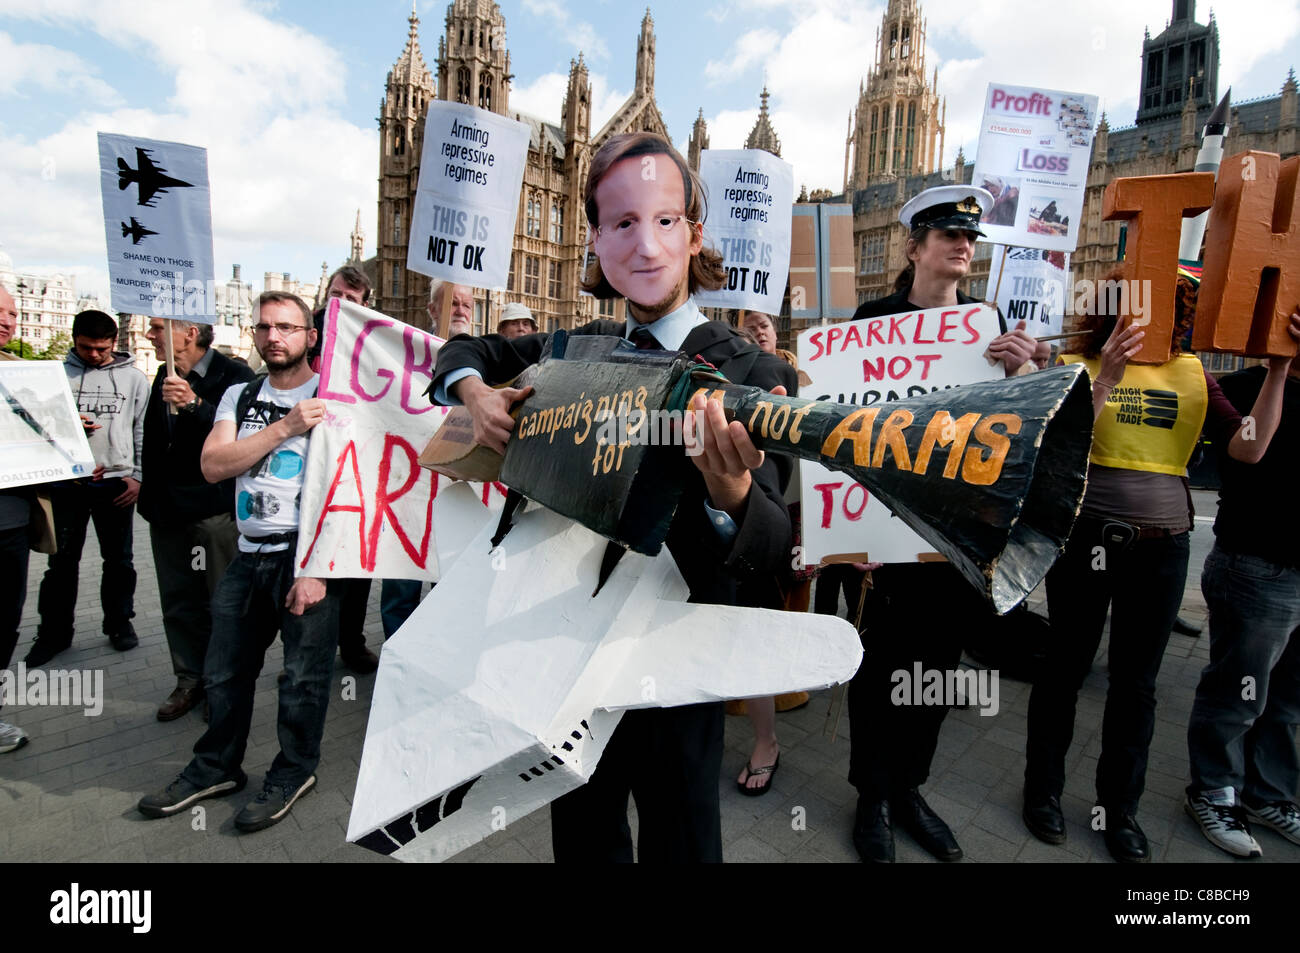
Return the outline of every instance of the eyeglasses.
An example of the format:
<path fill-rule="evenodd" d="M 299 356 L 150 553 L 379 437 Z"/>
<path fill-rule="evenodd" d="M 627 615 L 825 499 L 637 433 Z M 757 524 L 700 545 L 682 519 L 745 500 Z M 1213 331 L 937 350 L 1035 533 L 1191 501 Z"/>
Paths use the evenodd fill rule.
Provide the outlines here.
<path fill-rule="evenodd" d="M 627 244 L 633 241 L 638 233 L 636 220 L 630 218 L 625 218 L 610 226 L 597 226 L 596 232 L 608 241 L 620 244 Z M 684 222 L 693 228 L 701 224 L 687 218 L 685 214 L 675 214 L 671 215 L 657 215 L 650 220 L 653 224 L 652 232 L 659 240 L 665 240 L 675 232 L 679 223 Z"/>
<path fill-rule="evenodd" d="M 286 338 L 298 332 L 307 330 L 306 326 L 302 326 L 285 323 L 279 323 L 272 325 L 264 323 L 258 323 L 252 328 L 255 334 L 261 336 L 267 336 L 273 328 L 281 338 Z"/>

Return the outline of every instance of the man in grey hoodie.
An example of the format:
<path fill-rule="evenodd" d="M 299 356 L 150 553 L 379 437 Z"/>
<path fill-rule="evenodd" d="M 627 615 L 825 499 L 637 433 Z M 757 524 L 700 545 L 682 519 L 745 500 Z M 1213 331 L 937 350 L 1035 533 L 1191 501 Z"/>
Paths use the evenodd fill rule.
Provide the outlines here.
<path fill-rule="evenodd" d="M 128 352 L 113 352 L 118 330 L 114 319 L 100 310 L 79 312 L 72 325 L 73 345 L 64 364 L 86 431 L 96 466 L 92 476 L 55 485 L 52 496 L 59 550 L 51 557 L 37 597 L 40 620 L 37 637 L 25 660 L 29 666 L 42 665 L 71 645 L 80 560 L 88 521 L 94 522 L 103 561 L 100 595 L 103 614 L 103 630 L 116 650 L 125 651 L 139 644 L 131 622 L 136 578 L 133 562 L 133 519 L 141 478 L 144 418 L 150 391 L 149 383 Z"/>

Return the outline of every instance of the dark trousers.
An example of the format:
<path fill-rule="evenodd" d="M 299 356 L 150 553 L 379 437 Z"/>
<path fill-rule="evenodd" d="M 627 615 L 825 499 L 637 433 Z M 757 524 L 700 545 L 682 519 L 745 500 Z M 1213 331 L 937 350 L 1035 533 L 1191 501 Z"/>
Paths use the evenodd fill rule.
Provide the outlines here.
<path fill-rule="evenodd" d="M 210 639 L 212 618 L 211 599 L 222 576 L 237 552 L 238 530 L 230 514 L 221 514 L 191 523 L 150 525 L 150 538 L 157 576 L 164 628 L 178 687 L 195 688 L 202 682 L 204 660 Z"/>
<path fill-rule="evenodd" d="M 18 638 L 18 630 L 26 597 L 29 554 L 28 528 L 23 526 L 11 529 L 0 530 L 0 579 L 4 580 L 6 595 L 0 599 L 0 669 L 8 669 Z"/>
<path fill-rule="evenodd" d="M 254 704 L 255 684 L 263 664 L 265 652 L 279 631 L 284 647 L 284 677 L 279 683 L 277 727 L 280 750 L 265 778 L 268 783 L 296 787 L 315 771 L 319 759 L 337 644 L 338 598 L 331 588 L 324 599 L 299 616 L 291 614 L 284 604 L 293 582 L 293 548 L 266 554 L 239 553 L 226 571 L 212 600 L 213 628 L 204 667 L 204 681 L 211 712 L 208 728 L 194 747 L 194 757 L 184 771 L 185 779 L 203 788 L 235 776 L 243 763 Z"/>
<path fill-rule="evenodd" d="M 123 479 L 111 479 L 98 484 L 78 482 L 55 485 L 51 491 L 58 551 L 51 556 L 39 591 L 38 606 L 40 617 L 39 638 L 69 643 L 73 635 L 80 563 L 88 522 L 93 521 L 103 561 L 100 593 L 104 633 L 122 632 L 134 614 L 133 601 L 136 584 L 136 573 L 133 566 L 133 530 L 134 505 L 119 508 L 112 501 L 126 489 Z"/>
<path fill-rule="evenodd" d="M 419 580 L 383 579 L 381 587 L 381 618 L 385 639 L 391 638 L 420 604 L 423 582 Z"/>
<path fill-rule="evenodd" d="M 1150 740 L 1154 730 L 1156 677 L 1184 591 L 1189 554 L 1188 532 L 1133 542 L 1125 546 L 1105 541 L 1102 532 L 1104 521 L 1080 518 L 1064 552 L 1047 576 L 1047 594 L 1052 636 L 1032 690 L 1028 712 L 1026 791 L 1032 801 L 1063 793 L 1066 756 L 1073 735 L 1077 696 L 1098 651 L 1109 607 L 1111 616 L 1108 662 L 1108 689 L 1103 719 L 1102 746 L 1095 783 L 1099 805 L 1135 815 L 1144 786 Z"/>
<path fill-rule="evenodd" d="M 873 588 L 867 592 L 862 618 L 863 660 L 849 687 L 848 702 L 851 730 L 849 781 L 870 801 L 886 800 L 896 792 L 923 784 L 927 780 L 947 705 L 895 705 L 895 673 L 902 671 L 911 679 L 915 664 L 944 673 L 957 667 L 961 658 L 963 632 L 991 613 L 974 589 L 952 567 L 945 564 L 892 564 L 873 571 Z"/>
<path fill-rule="evenodd" d="M 687 706 L 631 710 L 624 714 L 586 785 L 551 802 L 551 814 L 554 854 L 557 863 L 629 863 L 633 861 L 632 839 L 627 817 L 628 795 L 635 799 L 639 822 L 638 855 L 642 863 L 693 863 L 722 861 L 719 791 L 723 746 L 724 705 L 720 701 Z"/>
<path fill-rule="evenodd" d="M 372 580 L 368 578 L 338 580 L 335 584 L 339 592 L 338 646 L 344 657 L 351 658 L 361 654 L 366 648 L 364 629 Z"/>
<path fill-rule="evenodd" d="M 821 569 L 816 578 L 814 597 L 814 610 L 817 614 L 838 615 L 841 590 L 847 607 L 848 619 L 853 621 L 857 611 L 864 577 L 863 572 L 845 564 L 831 564 Z"/>

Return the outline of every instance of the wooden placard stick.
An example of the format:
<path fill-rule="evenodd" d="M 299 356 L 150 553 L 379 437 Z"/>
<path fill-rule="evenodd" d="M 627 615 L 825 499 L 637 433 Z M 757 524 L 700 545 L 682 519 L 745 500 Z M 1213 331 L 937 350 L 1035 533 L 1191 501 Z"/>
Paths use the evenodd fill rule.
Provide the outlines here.
<path fill-rule="evenodd" d="M 176 376 L 174 357 L 173 326 L 171 318 L 165 318 L 164 338 L 165 350 L 165 355 L 168 377 Z M 169 415 L 176 415 L 177 411 L 174 405 L 165 401 Z"/>
<path fill-rule="evenodd" d="M 454 283 L 448 281 L 443 284 L 441 291 L 441 302 L 440 313 L 437 331 L 437 335 L 445 341 L 448 337 L 449 326 L 455 287 Z"/>

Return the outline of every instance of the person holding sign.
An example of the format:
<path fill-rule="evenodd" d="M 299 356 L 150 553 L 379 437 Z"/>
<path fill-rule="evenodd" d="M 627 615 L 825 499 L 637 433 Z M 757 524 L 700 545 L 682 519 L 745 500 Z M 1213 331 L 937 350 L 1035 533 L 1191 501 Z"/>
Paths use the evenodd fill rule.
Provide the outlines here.
<path fill-rule="evenodd" d="M 1065 758 L 1072 738 L 1077 696 L 1097 653 L 1109 609 L 1108 686 L 1096 780 L 1097 806 L 1092 817 L 1115 861 L 1130 863 L 1149 861 L 1151 848 L 1135 817 L 1145 783 L 1148 749 L 1154 731 L 1157 675 L 1185 587 L 1192 516 L 1185 469 L 1202 429 L 1235 460 L 1252 464 L 1263 457 L 1279 421 L 1283 384 L 1291 358 L 1270 358 L 1269 379 L 1254 404 L 1248 426 L 1193 354 L 1180 354 L 1180 343 L 1194 320 L 1197 287 L 1192 278 L 1178 276 L 1171 359 L 1160 365 L 1129 364 L 1147 333 L 1127 320 L 1117 296 L 1098 295 L 1095 306 L 1082 318 L 1081 329 L 1093 332 L 1062 363 L 1083 362 L 1091 373 L 1096 420 L 1086 496 L 1066 549 L 1046 577 L 1052 635 L 1029 701 L 1023 819 L 1029 830 L 1044 843 L 1062 844 L 1067 836 L 1060 800 L 1065 782 Z M 1098 287 L 1114 286 L 1122 276 L 1114 270 Z"/>
<path fill-rule="evenodd" d="M 707 322 L 691 297 L 696 290 L 718 288 L 723 280 L 720 254 L 704 245 L 701 224 L 705 200 L 700 181 L 666 139 L 648 132 L 612 137 L 593 158 L 585 190 L 585 207 L 595 258 L 583 286 L 599 298 L 626 297 L 631 317 L 626 323 L 596 320 L 571 332 L 624 336 L 643 346 L 697 355 L 741 380 L 779 394 L 796 390 L 794 369 L 776 357 L 760 353 L 726 322 Z M 640 828 L 638 850 L 642 862 L 716 862 L 722 860 L 718 784 L 723 752 L 723 703 L 717 702 L 670 708 L 647 708 L 625 712 L 588 784 L 551 803 L 555 859 L 562 862 L 631 862 L 634 853 L 626 813 L 629 792 L 636 799 Z M 791 527 L 781 491 L 790 471 L 789 461 L 757 451 L 739 421 L 727 426 L 720 404 L 697 397 L 683 426 L 687 441 L 698 445 L 666 541 L 694 602 L 776 608 L 790 559 Z M 473 417 L 476 441 L 503 452 L 515 423 L 508 410 L 529 391 L 488 385 L 509 380 L 542 357 L 550 335 L 533 333 L 510 341 L 498 335 L 451 340 L 440 350 L 432 391 L 438 403 L 463 402 Z"/>
<path fill-rule="evenodd" d="M 262 792 L 235 816 L 235 828 L 248 833 L 277 824 L 314 785 L 329 698 L 338 623 L 337 591 L 322 579 L 295 575 L 294 559 L 302 489 L 311 430 L 325 418 L 325 402 L 316 396 L 318 378 L 306 360 L 317 339 L 310 311 L 302 300 L 284 292 L 263 292 L 254 311 L 254 340 L 270 374 L 228 388 L 222 396 L 199 463 L 206 479 L 213 482 L 234 478 L 239 551 L 212 595 L 212 634 L 204 664 L 204 684 L 212 710 L 208 729 L 195 745 L 193 759 L 169 786 L 138 801 L 138 811 L 150 818 L 173 816 L 201 800 L 236 793 L 248 782 L 242 767 L 254 705 L 255 686 L 268 646 L 279 632 L 284 648 L 284 675 L 279 687 L 278 730 L 280 750 L 265 777 Z"/>
<path fill-rule="evenodd" d="M 918 788 L 927 780 L 947 704 L 909 706 L 895 701 L 898 672 L 911 672 L 918 663 L 923 671 L 950 672 L 960 663 L 963 632 L 991 614 L 974 590 L 949 564 L 921 563 L 870 564 L 873 571 L 862 614 L 864 660 L 849 690 L 849 716 L 853 726 L 849 780 L 860 792 L 852 840 L 864 861 L 894 862 L 893 825 L 900 824 L 926 850 L 941 861 L 957 861 L 963 854 L 949 827 L 928 805 Z M 976 302 L 959 291 L 956 285 L 968 273 L 976 239 L 982 236 L 980 215 L 994 204 L 988 191 L 968 186 L 942 186 L 923 191 L 903 206 L 899 219 L 911 229 L 905 250 L 909 263 L 896 281 L 894 294 L 858 307 L 853 321 Z M 1008 377 L 1033 357 L 1036 344 L 1021 321 L 1013 332 L 1000 334 L 989 343 L 988 357 L 1001 361 Z"/>

